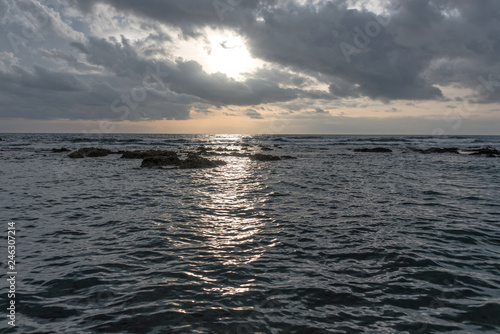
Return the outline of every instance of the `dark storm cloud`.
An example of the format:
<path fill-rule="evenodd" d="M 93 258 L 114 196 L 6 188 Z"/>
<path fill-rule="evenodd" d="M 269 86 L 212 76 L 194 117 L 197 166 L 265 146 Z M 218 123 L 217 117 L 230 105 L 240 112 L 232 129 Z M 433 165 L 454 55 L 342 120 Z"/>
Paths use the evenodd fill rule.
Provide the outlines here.
<path fill-rule="evenodd" d="M 359 87 L 344 80 L 336 80 L 336 81 L 331 84 L 330 83 L 329 89 L 330 93 L 336 96 L 341 97 L 359 97 L 360 95 L 360 91 Z"/>
<path fill-rule="evenodd" d="M 335 89 L 336 85 L 332 83 L 331 91 L 335 91 L 339 97 L 354 97 L 361 93 L 372 98 L 389 99 L 431 99 L 441 97 L 441 92 L 419 77 L 434 55 L 412 49 L 399 44 L 393 34 L 378 23 L 375 15 L 368 12 L 349 9 L 344 2 L 326 2 L 319 7 L 310 5 L 306 6 L 290 3 L 280 7 L 266 6 L 268 2 L 262 2 L 260 7 L 256 1 L 243 3 L 234 11 L 240 15 L 246 14 L 247 19 L 240 22 L 236 28 L 249 39 L 249 45 L 254 55 L 269 61 L 330 75 L 338 78 L 352 85 L 358 84 L 360 93 Z M 220 26 L 232 24 L 218 18 L 213 3 L 209 1 L 150 1 L 144 2 L 103 0 L 90 3 L 105 2 L 120 10 L 155 19 L 191 31 L 196 28 L 214 24 Z M 399 15 L 416 27 L 437 20 L 442 16 L 435 11 L 427 10 L 430 6 L 418 6 L 410 1 L 407 6 L 417 14 L 410 21 L 406 16 L 405 8 L 397 10 Z M 348 55 L 353 60 L 346 64 L 346 51 L 340 48 L 342 41 L 361 51 Z M 248 10 L 259 7 L 262 11 L 264 23 L 255 20 L 256 12 L 250 15 Z M 363 31 L 367 27 L 374 29 L 377 33 L 376 40 L 368 41 L 369 37 Z M 388 18 L 379 17 L 379 22 L 386 22 Z"/>
<path fill-rule="evenodd" d="M 255 110 L 251 109 L 248 109 L 243 113 L 250 118 L 255 119 L 263 119 L 263 117 L 260 113 Z"/>
<path fill-rule="evenodd" d="M 264 103 L 288 101 L 297 98 L 297 91 L 290 89 L 282 89 L 275 82 L 259 79 L 248 79 L 243 82 L 239 82 L 221 73 L 207 74 L 199 63 L 192 61 L 185 61 L 179 60 L 175 62 L 163 61 L 153 62 L 141 58 L 127 39 L 123 37 L 121 42 L 94 38 L 90 38 L 88 44 L 74 43 L 72 45 L 86 55 L 87 61 L 95 65 L 102 66 L 120 77 L 126 77 L 136 80 L 141 79 L 146 68 L 161 68 L 161 79 L 170 90 L 176 93 L 191 95 L 217 106 L 230 105 L 251 105 Z"/>
<path fill-rule="evenodd" d="M 67 54 L 58 50 L 45 50 L 43 49 L 39 51 L 42 56 L 47 58 L 58 59 L 64 60 L 68 62 L 76 62 L 77 60 L 74 56 L 70 55 Z"/>
<path fill-rule="evenodd" d="M 155 20 L 181 29 L 185 37 L 196 37 L 200 35 L 199 29 L 208 26 L 221 26 L 222 22 L 227 26 L 239 26 L 244 21 L 253 21 L 254 11 L 262 5 L 274 1 L 244 0 L 240 1 L 236 0 L 181 0 L 149 0 L 145 1 L 127 0 L 73 0 L 83 11 L 90 12 L 95 4 L 103 3 L 110 5 L 124 13 L 133 14 Z"/>
<path fill-rule="evenodd" d="M 290 72 L 285 69 L 283 70 L 276 68 L 265 67 L 261 67 L 251 73 L 247 73 L 247 77 L 255 77 L 267 80 L 278 83 L 282 85 L 287 86 L 303 87 L 307 85 L 312 83 L 310 79 L 304 76 L 298 75 L 294 73 Z"/>
<path fill-rule="evenodd" d="M 5 33 L 0 36 L 0 117 L 94 119 L 106 118 L 121 119 L 125 113 L 130 120 L 171 118 L 187 119 L 191 110 L 207 110 L 231 105 L 246 106 L 256 111 L 260 104 L 269 103 L 298 110 L 328 110 L 327 102 L 336 100 L 356 103 L 358 98 L 369 98 L 388 102 L 392 100 L 447 100 L 440 87 L 470 88 L 474 93 L 462 99 L 478 103 L 500 102 L 500 0 L 473 1 L 465 0 L 397 0 L 382 2 L 386 7 L 378 13 L 350 7 L 351 1 L 216 0 L 142 0 L 74 0 L 67 2 L 60 0 L 5 0 L 0 3 L 0 26 Z M 179 38 L 201 45 L 206 38 L 204 28 L 233 30 L 243 36 L 252 55 L 271 63 L 244 75 L 244 80 L 236 80 L 223 74 L 208 74 L 197 61 L 176 59 L 175 43 Z M 109 23 L 98 15 L 96 4 L 107 4 L 118 12 L 113 20 L 122 15 L 137 23 L 134 31 L 146 33 L 118 38 L 105 35 L 128 28 L 113 21 L 108 30 L 101 27 Z M 319 82 L 322 88 L 306 89 Z M 180 29 L 181 34 L 175 29 L 163 29 L 163 25 Z"/>
<path fill-rule="evenodd" d="M 374 99 L 388 100 L 399 99 L 440 99 L 443 93 L 434 85 L 459 80 L 468 88 L 475 87 L 482 66 L 487 73 L 498 66 L 498 52 L 500 48 L 499 22 L 500 2 L 491 0 L 479 2 L 466 1 L 422 0 L 391 1 L 385 15 L 377 15 L 368 11 L 349 8 L 346 1 L 323 1 L 318 4 L 299 4 L 294 2 L 264 1 L 244 1 L 235 6 L 231 16 L 245 19 L 240 21 L 220 20 L 211 1 L 144 1 L 79 1 L 88 7 L 90 3 L 105 2 L 120 10 L 155 19 L 188 30 L 209 25 L 229 26 L 237 29 L 248 38 L 248 44 L 254 55 L 271 62 L 331 76 L 330 92 L 339 97 L 367 96 Z M 426 80 L 422 75 L 434 59 L 446 58 L 463 58 L 474 63 L 471 73 L 446 75 L 438 80 Z M 495 99 L 499 93 L 488 95 L 488 100 Z M 262 17 L 264 22 L 257 20 L 258 15 Z"/>
<path fill-rule="evenodd" d="M 160 92 L 153 90 L 148 90 L 146 95 L 136 100 L 127 98 L 134 89 L 133 82 L 117 82 L 113 77 L 103 78 L 102 82 L 91 81 L 87 84 L 77 76 L 71 74 L 51 71 L 36 65 L 31 73 L 15 66 L 11 72 L 0 72 L 0 117 L 18 117 L 30 119 L 67 119 L 100 120 L 104 119 L 117 120 L 126 120 L 185 119 L 189 118 L 190 105 L 197 100 L 170 92 Z M 125 87 L 132 87 L 127 90 Z"/>
<path fill-rule="evenodd" d="M 426 82 L 419 76 L 433 56 L 404 46 L 399 44 L 390 26 L 384 27 L 390 18 L 377 16 L 370 12 L 348 9 L 344 2 L 327 2 L 319 7 L 290 4 L 285 8 L 267 12 L 264 16 L 264 22 L 255 24 L 252 30 L 245 31 L 250 40 L 249 44 L 253 53 L 266 60 L 331 76 L 332 83 L 330 91 L 340 97 L 355 97 L 361 94 L 372 98 L 385 99 L 435 99 L 441 96 L 441 91 Z M 342 83 L 341 85 L 334 83 L 336 79 Z M 356 84 L 356 89 L 352 88 Z"/>
<path fill-rule="evenodd" d="M 64 92 L 81 91 L 87 89 L 87 86 L 79 79 L 74 75 L 62 72 L 57 72 L 35 65 L 31 73 L 17 66 L 13 66 L 11 73 L 0 72 L 0 81 L 2 85 L 3 91 L 9 90 L 13 92 L 20 88 L 35 90 L 50 91 Z"/>
<path fill-rule="evenodd" d="M 168 79 L 170 83 L 170 89 L 178 93 L 182 93 L 194 95 L 213 103 L 217 105 L 257 105 L 262 103 L 279 102 L 288 101 L 297 98 L 297 93 L 293 90 L 280 88 L 278 84 L 270 81 L 258 79 L 248 79 L 243 82 L 239 82 L 220 73 L 211 74 L 207 74 L 198 63 L 191 61 L 186 62 L 178 62 L 173 70 L 172 74 Z"/>

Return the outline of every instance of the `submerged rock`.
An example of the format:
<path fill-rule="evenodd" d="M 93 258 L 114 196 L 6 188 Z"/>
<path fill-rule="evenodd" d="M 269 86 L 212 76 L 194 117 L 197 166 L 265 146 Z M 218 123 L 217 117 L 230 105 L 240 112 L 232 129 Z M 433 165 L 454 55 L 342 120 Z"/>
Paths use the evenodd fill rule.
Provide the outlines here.
<path fill-rule="evenodd" d="M 109 155 L 110 154 L 115 154 L 112 151 L 105 149 L 90 147 L 88 148 L 81 148 L 69 154 L 68 157 L 73 158 L 94 157 L 104 157 Z M 65 148 L 61 149 L 62 150 Z M 65 151 L 60 151 L 63 152 Z"/>
<path fill-rule="evenodd" d="M 387 148 L 381 147 L 377 147 L 375 148 L 366 148 L 354 149 L 354 152 L 373 153 L 392 153 L 392 150 Z"/>
<path fill-rule="evenodd" d="M 215 150 L 218 152 L 230 152 L 237 151 L 237 150 L 226 148 L 228 147 L 219 147 Z"/>
<path fill-rule="evenodd" d="M 129 151 L 121 152 L 122 154 L 121 158 L 126 159 L 144 159 L 150 157 L 161 157 L 159 156 L 168 157 L 178 157 L 176 152 L 172 151 L 164 150 L 149 150 L 147 151 Z"/>
<path fill-rule="evenodd" d="M 111 150 L 97 148 L 91 147 L 88 148 L 82 148 L 68 155 L 71 158 L 92 157 L 103 157 L 113 153 Z"/>
<path fill-rule="evenodd" d="M 495 149 L 489 148 L 482 148 L 478 150 L 477 150 L 473 153 L 470 154 L 473 155 L 485 155 L 488 157 L 496 157 L 500 156 L 500 151 Z"/>
<path fill-rule="evenodd" d="M 171 165 L 179 166 L 181 162 L 181 160 L 176 156 L 150 156 L 152 157 L 147 157 L 142 161 L 141 166 L 143 168 L 156 168 Z"/>
<path fill-rule="evenodd" d="M 251 155 L 248 153 L 243 153 L 236 151 L 232 151 L 225 153 L 219 153 L 215 151 L 211 151 L 213 152 L 200 152 L 194 153 L 192 152 L 188 153 L 188 157 L 191 154 L 197 155 L 199 154 L 209 156 L 223 156 L 244 157 L 248 157 Z"/>
<path fill-rule="evenodd" d="M 225 165 L 227 163 L 226 162 L 219 160 L 210 160 L 194 154 L 188 154 L 188 158 L 180 162 L 179 167 L 182 169 L 206 168 L 213 168 L 219 166 Z"/>
<path fill-rule="evenodd" d="M 275 161 L 280 160 L 282 159 L 278 156 L 269 155 L 261 154 L 258 153 L 258 154 L 251 155 L 249 156 L 251 160 L 258 161 Z"/>
<path fill-rule="evenodd" d="M 147 157 L 141 162 L 141 167 L 146 168 L 161 168 L 164 166 L 176 166 L 181 169 L 209 168 L 212 168 L 227 164 L 223 161 L 219 160 L 210 160 L 202 157 L 196 153 L 190 152 L 185 160 L 180 160 L 176 153 L 171 151 L 172 154 L 161 156 L 153 156 Z"/>
<path fill-rule="evenodd" d="M 202 154 L 207 154 L 210 152 L 208 151 L 213 151 L 213 148 L 204 146 L 202 145 L 197 148 L 197 153 Z"/>
<path fill-rule="evenodd" d="M 447 148 L 431 147 L 432 148 L 424 149 L 419 149 L 413 148 L 411 149 L 422 154 L 441 153 L 446 153 L 459 154 L 458 148 L 454 147 Z"/>
<path fill-rule="evenodd" d="M 248 157 L 251 155 L 248 153 L 232 152 L 228 154 L 225 156 L 241 157 Z"/>
<path fill-rule="evenodd" d="M 63 148 L 65 147 L 58 149 L 54 148 L 52 149 L 52 153 L 57 153 L 70 152 L 71 150 L 67 148 Z"/>
<path fill-rule="evenodd" d="M 70 158 L 77 159 L 84 158 L 84 155 L 78 152 L 79 151 L 75 151 L 71 153 L 67 156 Z"/>

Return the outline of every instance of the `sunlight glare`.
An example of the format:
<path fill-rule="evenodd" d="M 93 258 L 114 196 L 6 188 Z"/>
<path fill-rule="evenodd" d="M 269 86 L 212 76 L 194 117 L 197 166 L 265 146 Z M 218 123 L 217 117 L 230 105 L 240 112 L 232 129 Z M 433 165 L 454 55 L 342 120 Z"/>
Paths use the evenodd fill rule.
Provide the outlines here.
<path fill-rule="evenodd" d="M 211 40 L 211 46 L 210 44 L 211 51 L 208 58 L 209 67 L 211 72 L 218 72 L 226 74 L 227 76 L 235 78 L 242 73 L 250 71 L 254 66 L 253 59 L 247 49 L 244 40 L 239 36 L 231 35 L 227 36 L 219 36 Z"/>

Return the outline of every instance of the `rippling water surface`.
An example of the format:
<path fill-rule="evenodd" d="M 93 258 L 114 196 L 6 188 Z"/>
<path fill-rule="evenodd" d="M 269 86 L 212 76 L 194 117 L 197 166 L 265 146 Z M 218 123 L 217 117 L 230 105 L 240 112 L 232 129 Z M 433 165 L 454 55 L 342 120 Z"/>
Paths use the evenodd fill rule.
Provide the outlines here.
<path fill-rule="evenodd" d="M 0 201 L 4 231 L 9 221 L 17 222 L 17 333 L 373 333 L 500 332 L 500 159 L 462 154 L 420 154 L 408 148 L 445 147 L 500 147 L 500 137 L 316 136 L 42 135 L 4 134 L 0 143 Z M 274 148 L 265 154 L 294 155 L 299 159 L 257 163 L 247 158 L 223 157 L 228 165 L 212 169 L 184 170 L 160 170 L 140 169 L 140 160 L 120 159 L 118 154 L 100 158 L 68 159 L 66 153 L 51 153 L 52 148 L 102 147 L 117 150 L 151 149 L 190 150 L 199 146 L 244 149 L 258 151 L 261 144 Z M 379 146 L 391 148 L 393 153 L 355 153 L 352 148 Z M 0 325 L 3 332 L 9 327 L 4 317 Z M 1 260 L 3 271 L 7 272 L 6 260 Z"/>

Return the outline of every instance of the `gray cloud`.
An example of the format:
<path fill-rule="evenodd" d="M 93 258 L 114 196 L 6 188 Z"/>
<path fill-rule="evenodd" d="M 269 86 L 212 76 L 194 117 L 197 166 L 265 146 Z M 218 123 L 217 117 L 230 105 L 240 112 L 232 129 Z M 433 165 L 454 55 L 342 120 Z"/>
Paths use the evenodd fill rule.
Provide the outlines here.
<path fill-rule="evenodd" d="M 144 1 L 122 0 L 46 0 L 5 0 L 0 5 L 0 27 L 5 33 L 0 35 L 0 117 L 91 119 L 107 118 L 121 120 L 126 113 L 128 120 L 161 119 L 188 119 L 191 111 L 203 112 L 210 109 L 234 105 L 247 107 L 257 114 L 245 112 L 247 116 L 263 116 L 257 111 L 260 105 L 267 104 L 305 113 L 309 110 L 331 110 L 330 105 L 337 102 L 339 106 L 354 106 L 366 103 L 360 99 L 380 100 L 387 103 L 393 100 L 425 100 L 448 101 L 440 87 L 467 88 L 474 93 L 460 98 L 473 103 L 500 103 L 500 19 L 500 2 L 495 0 L 474 1 L 426 0 L 387 1 L 379 14 L 349 6 L 360 1 L 310 1 L 246 0 L 229 8 L 221 18 L 212 1 L 198 0 L 150 0 Z M 208 74 L 197 61 L 189 59 L 176 59 L 176 42 L 180 40 L 202 46 L 207 37 L 204 29 L 232 30 L 241 35 L 253 56 L 268 62 L 266 66 L 245 74 L 243 79 L 235 79 L 220 73 Z M 110 5 L 117 14 L 127 18 L 127 25 L 116 18 L 107 31 L 103 20 L 96 16 L 99 4 Z M 135 24 L 132 32 L 127 31 L 129 21 Z M 231 44 L 223 43 L 224 47 L 231 48 Z"/>
<path fill-rule="evenodd" d="M 244 114 L 250 118 L 255 119 L 263 119 L 263 117 L 260 113 L 255 110 L 251 109 L 246 109 L 248 110 L 245 110 Z"/>
<path fill-rule="evenodd" d="M 205 73 L 200 64 L 194 61 L 177 60 L 176 62 L 165 61 L 157 62 L 148 61 L 140 57 L 126 38 L 122 37 L 120 42 L 115 40 L 107 41 L 103 39 L 90 38 L 88 44 L 78 43 L 72 43 L 73 46 L 86 55 L 87 61 L 95 65 L 102 66 L 120 77 L 126 77 L 137 81 L 143 77 L 146 68 L 161 67 L 163 75 L 162 79 L 171 91 L 180 94 L 192 95 L 217 106 L 226 105 L 251 105 L 265 103 L 287 101 L 297 98 L 297 91 L 290 89 L 281 89 L 278 84 L 271 81 L 250 78 L 243 82 L 239 82 L 221 73 L 209 74 Z"/>

